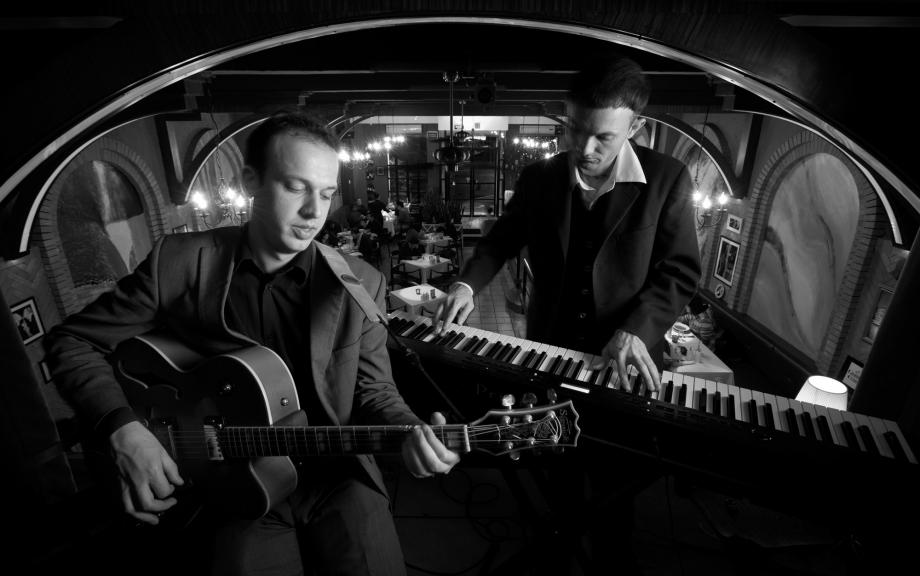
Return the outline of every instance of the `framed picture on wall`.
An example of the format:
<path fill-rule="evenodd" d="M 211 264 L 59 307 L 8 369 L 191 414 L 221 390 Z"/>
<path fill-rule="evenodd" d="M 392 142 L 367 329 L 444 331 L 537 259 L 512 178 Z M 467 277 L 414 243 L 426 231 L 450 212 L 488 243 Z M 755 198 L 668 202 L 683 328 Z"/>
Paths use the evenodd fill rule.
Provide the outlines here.
<path fill-rule="evenodd" d="M 736 233 L 740 233 L 743 221 L 743 219 L 737 216 L 729 214 L 727 218 L 726 229 Z"/>
<path fill-rule="evenodd" d="M 385 175 L 385 171 L 383 166 L 377 166 L 376 169 L 376 173 L 378 176 L 382 176 Z"/>
<path fill-rule="evenodd" d="M 24 343 L 29 344 L 44 335 L 44 330 L 35 301 L 32 297 L 11 307 L 11 311 L 14 322 Z"/>
<path fill-rule="evenodd" d="M 721 237 L 715 269 L 714 276 L 730 287 L 732 284 L 734 271 L 739 251 L 739 244 L 723 236 Z"/>
<path fill-rule="evenodd" d="M 852 390 L 857 387 L 863 368 L 863 364 L 848 355 L 843 365 L 840 376 L 840 381 L 842 382 Z"/>

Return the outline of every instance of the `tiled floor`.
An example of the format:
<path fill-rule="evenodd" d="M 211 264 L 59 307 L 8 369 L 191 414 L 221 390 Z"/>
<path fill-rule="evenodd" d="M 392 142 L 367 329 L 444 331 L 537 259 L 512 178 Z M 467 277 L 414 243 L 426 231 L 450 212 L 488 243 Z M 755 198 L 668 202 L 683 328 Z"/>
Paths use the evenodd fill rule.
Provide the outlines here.
<path fill-rule="evenodd" d="M 404 472 L 398 461 L 381 461 L 393 499 L 394 511 L 410 575 L 544 574 L 528 561 L 554 541 L 537 538 L 545 532 L 546 502 L 529 467 L 503 461 L 491 466 L 488 461 L 467 457 L 449 475 L 418 481 Z M 639 567 L 637 573 L 650 575 L 737 574 L 777 575 L 796 574 L 846 574 L 840 554 L 820 528 L 718 494 L 704 491 L 676 491 L 674 478 L 665 475 L 640 492 L 634 500 L 635 522 L 630 544 Z M 476 308 L 466 324 L 493 332 L 524 337 L 524 318 L 507 307 L 505 294 L 513 294 L 513 279 L 504 268 L 488 287 L 475 297 Z M 784 547 L 774 547 L 775 541 L 761 540 L 765 547 L 757 546 L 751 538 L 768 538 L 776 534 L 784 535 Z M 603 574 L 626 574 L 624 563 L 613 562 Z M 577 564 L 568 573 L 585 574 Z"/>

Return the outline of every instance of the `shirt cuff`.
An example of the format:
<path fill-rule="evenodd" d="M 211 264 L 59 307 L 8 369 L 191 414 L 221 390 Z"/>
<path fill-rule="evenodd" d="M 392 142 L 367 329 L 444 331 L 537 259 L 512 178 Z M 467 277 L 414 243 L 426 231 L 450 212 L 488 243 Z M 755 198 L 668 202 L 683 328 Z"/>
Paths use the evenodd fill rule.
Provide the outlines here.
<path fill-rule="evenodd" d="M 464 282 L 460 281 L 455 281 L 452 285 L 451 283 L 450 290 L 452 290 L 456 286 L 461 286 L 465 287 L 470 291 L 471 295 L 474 295 L 475 293 L 472 287 L 468 284 Z"/>
<path fill-rule="evenodd" d="M 128 423 L 134 421 L 139 421 L 133 409 L 126 407 L 121 407 L 113 410 L 107 413 L 96 425 L 95 432 L 99 438 L 107 440 L 110 435 L 119 428 Z"/>

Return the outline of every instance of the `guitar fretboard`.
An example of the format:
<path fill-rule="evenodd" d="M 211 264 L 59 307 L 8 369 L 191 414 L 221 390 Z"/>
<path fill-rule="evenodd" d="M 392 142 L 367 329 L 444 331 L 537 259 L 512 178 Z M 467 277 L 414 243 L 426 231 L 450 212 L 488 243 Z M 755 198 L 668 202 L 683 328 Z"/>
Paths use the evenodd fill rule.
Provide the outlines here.
<path fill-rule="evenodd" d="M 270 456 L 324 456 L 372 453 L 377 454 L 400 453 L 402 444 L 413 427 L 407 426 L 322 426 L 314 427 L 292 426 L 255 426 L 251 427 L 231 426 L 215 431 L 221 456 L 225 458 L 246 458 Z M 445 446 L 455 451 L 468 452 L 470 448 L 465 425 L 432 426 L 433 431 Z"/>

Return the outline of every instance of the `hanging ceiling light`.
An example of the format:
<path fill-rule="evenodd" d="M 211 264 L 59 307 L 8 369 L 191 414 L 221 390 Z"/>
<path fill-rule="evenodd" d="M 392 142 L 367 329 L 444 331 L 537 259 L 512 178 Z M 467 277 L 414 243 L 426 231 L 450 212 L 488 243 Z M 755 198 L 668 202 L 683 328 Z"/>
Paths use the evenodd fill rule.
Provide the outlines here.
<path fill-rule="evenodd" d="M 453 88 L 454 84 L 459 78 L 459 72 L 448 73 L 446 71 L 443 75 L 443 80 L 449 83 L 450 124 L 449 124 L 450 134 L 446 145 L 435 151 L 435 158 L 440 162 L 446 165 L 451 170 L 457 171 L 461 162 L 469 160 L 470 156 L 470 151 L 457 145 L 457 140 L 454 135 L 453 128 L 454 115 L 453 114 Z M 457 138 L 463 131 L 457 134 Z"/>
<path fill-rule="evenodd" d="M 192 193 L 191 198 L 195 212 L 205 228 L 211 228 L 217 226 L 226 221 L 229 225 L 242 225 L 246 220 L 250 210 L 252 201 L 242 190 L 238 190 L 224 177 L 220 146 L 222 137 L 219 126 L 216 121 L 213 109 L 213 99 L 209 82 L 205 86 L 208 97 L 209 109 L 208 114 L 214 129 L 217 143 L 213 154 L 216 158 L 216 171 L 217 181 L 216 188 L 206 193 L 198 189 Z M 209 221 L 214 215 L 213 224 Z M 210 209 L 213 202 L 214 210 Z"/>

